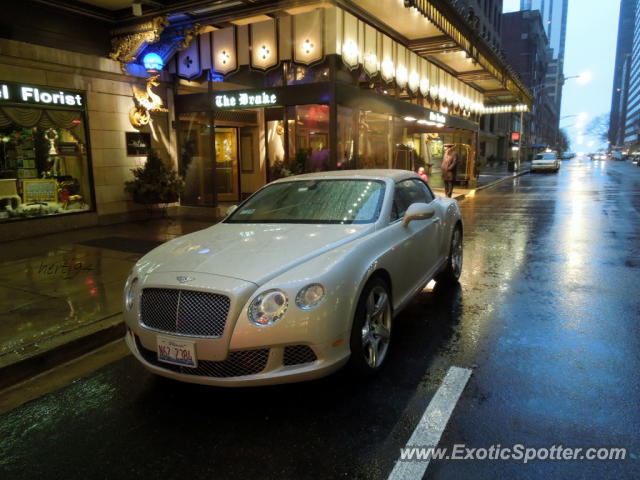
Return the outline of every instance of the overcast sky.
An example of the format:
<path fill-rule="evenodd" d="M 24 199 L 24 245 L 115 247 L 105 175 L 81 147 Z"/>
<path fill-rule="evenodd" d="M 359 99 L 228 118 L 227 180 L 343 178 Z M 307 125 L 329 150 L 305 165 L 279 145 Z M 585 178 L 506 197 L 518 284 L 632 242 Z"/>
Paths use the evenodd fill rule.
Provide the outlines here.
<path fill-rule="evenodd" d="M 564 72 L 565 78 L 584 72 L 590 72 L 591 78 L 587 84 L 582 85 L 579 79 L 568 79 L 564 85 L 560 126 L 569 132 L 572 151 L 592 152 L 601 148 L 606 150 L 606 144 L 599 139 L 589 135 L 584 128 L 595 117 L 610 112 L 620 0 L 569 0 Z M 504 0 L 504 12 L 519 11 L 520 0 Z M 580 145 L 580 130 L 584 134 Z"/>

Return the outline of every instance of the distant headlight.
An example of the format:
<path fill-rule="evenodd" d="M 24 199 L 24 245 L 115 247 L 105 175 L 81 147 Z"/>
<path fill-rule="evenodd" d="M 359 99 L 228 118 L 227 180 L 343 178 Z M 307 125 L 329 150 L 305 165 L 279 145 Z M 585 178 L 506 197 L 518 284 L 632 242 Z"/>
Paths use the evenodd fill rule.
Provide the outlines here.
<path fill-rule="evenodd" d="M 273 289 L 264 292 L 254 298 L 249 307 L 248 312 L 249 320 L 256 325 L 261 326 L 268 326 L 272 325 L 284 316 L 288 307 L 288 300 L 285 293 L 281 290 Z"/>
<path fill-rule="evenodd" d="M 135 288 L 137 284 L 138 280 L 137 276 L 130 282 L 128 287 L 125 293 L 125 302 L 127 310 L 131 310 L 133 306 L 134 302 L 135 294 Z"/>
<path fill-rule="evenodd" d="M 311 284 L 301 289 L 296 296 L 296 305 L 303 310 L 310 310 L 318 306 L 323 300 L 326 294 L 325 288 L 320 284 Z"/>

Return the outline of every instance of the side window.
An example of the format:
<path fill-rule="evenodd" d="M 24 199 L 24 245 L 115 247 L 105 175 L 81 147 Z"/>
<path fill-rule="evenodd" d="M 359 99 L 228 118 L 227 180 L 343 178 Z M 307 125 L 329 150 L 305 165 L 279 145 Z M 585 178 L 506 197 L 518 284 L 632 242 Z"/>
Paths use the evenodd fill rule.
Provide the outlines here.
<path fill-rule="evenodd" d="M 434 198 L 428 187 L 421 181 L 416 179 L 415 179 L 410 179 L 397 183 L 395 186 L 394 201 L 391 216 L 391 221 L 393 221 L 403 217 L 410 205 L 414 203 L 430 203 Z"/>
<path fill-rule="evenodd" d="M 416 183 L 419 189 L 423 191 L 424 193 L 424 200 L 420 200 L 425 203 L 429 203 L 435 199 L 434 195 L 433 194 L 429 188 L 423 181 L 415 179 L 411 180 Z"/>

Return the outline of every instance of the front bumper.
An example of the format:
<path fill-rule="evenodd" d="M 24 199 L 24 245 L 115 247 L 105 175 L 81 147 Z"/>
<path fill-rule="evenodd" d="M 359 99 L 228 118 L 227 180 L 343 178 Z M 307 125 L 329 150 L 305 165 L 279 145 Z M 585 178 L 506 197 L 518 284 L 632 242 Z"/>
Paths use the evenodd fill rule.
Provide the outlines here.
<path fill-rule="evenodd" d="M 287 345 L 261 346 L 254 349 L 230 351 L 226 359 L 219 361 L 200 360 L 197 369 L 159 362 L 155 351 L 142 344 L 140 337 L 128 327 L 125 339 L 127 345 L 135 357 L 152 373 L 185 382 L 228 387 L 269 385 L 305 381 L 329 375 L 342 367 L 348 360 L 350 354 L 347 340 L 337 345 L 333 343 L 309 345 Z"/>
<path fill-rule="evenodd" d="M 559 169 L 559 165 L 558 165 L 551 163 L 549 164 L 532 164 L 530 170 L 533 171 L 539 171 L 537 170 L 546 171 L 556 171 Z"/>

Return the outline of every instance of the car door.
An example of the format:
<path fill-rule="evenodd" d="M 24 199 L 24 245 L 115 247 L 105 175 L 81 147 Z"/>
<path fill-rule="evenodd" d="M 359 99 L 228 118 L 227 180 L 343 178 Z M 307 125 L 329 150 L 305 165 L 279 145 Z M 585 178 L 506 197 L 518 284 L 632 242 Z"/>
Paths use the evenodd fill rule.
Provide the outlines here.
<path fill-rule="evenodd" d="M 396 183 L 390 222 L 396 239 L 392 254 L 395 273 L 393 277 L 396 300 L 400 303 L 418 287 L 420 283 L 424 281 L 437 260 L 438 254 L 440 219 L 437 210 L 433 218 L 422 220 L 414 220 L 406 226 L 402 226 L 402 218 L 411 204 L 420 202 L 434 205 L 434 197 L 430 190 L 421 180 L 409 179 Z"/>

